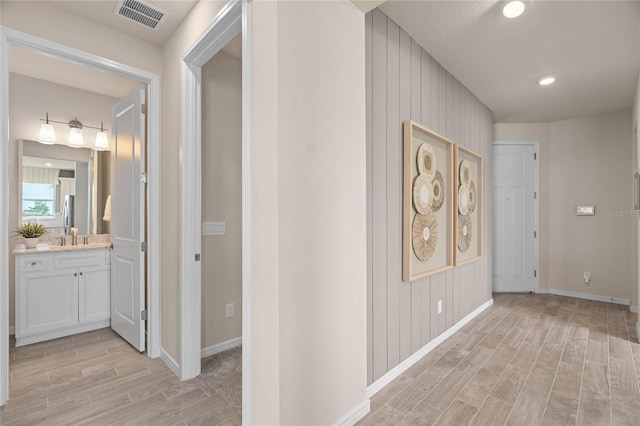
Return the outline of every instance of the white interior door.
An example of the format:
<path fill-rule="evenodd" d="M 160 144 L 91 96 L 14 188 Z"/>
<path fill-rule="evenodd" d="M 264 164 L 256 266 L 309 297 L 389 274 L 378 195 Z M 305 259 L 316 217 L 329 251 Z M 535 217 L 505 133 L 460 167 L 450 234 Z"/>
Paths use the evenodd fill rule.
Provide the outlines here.
<path fill-rule="evenodd" d="M 493 170 L 492 177 L 493 199 L 493 290 L 497 292 L 534 292 L 537 271 L 535 271 L 535 239 L 537 235 L 535 228 L 535 162 L 536 148 L 532 145 L 493 145 Z"/>
<path fill-rule="evenodd" d="M 111 328 L 139 351 L 145 351 L 145 323 L 142 319 L 142 313 L 145 308 L 145 285 L 144 254 L 141 244 L 144 240 L 145 231 L 144 220 L 145 211 L 144 204 L 145 185 L 140 178 L 145 171 L 145 154 L 144 115 L 142 111 L 145 95 L 144 87 L 141 86 L 120 100 L 112 109 L 112 139 L 111 156 L 112 178 L 112 206 L 111 235 L 113 246 L 111 269 Z"/>

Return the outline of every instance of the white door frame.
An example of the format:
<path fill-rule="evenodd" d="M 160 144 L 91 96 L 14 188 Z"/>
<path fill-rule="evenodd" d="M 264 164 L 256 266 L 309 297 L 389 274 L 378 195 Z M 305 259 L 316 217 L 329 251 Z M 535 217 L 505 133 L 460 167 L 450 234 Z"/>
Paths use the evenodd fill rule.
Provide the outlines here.
<path fill-rule="evenodd" d="M 181 196 L 180 289 L 180 379 L 185 380 L 198 376 L 201 372 L 201 265 L 196 258 L 201 252 L 201 125 L 202 121 L 201 94 L 201 67 L 205 64 L 238 34 L 242 34 L 242 322 L 242 342 L 243 346 L 242 363 L 242 417 L 245 422 L 251 418 L 250 383 L 250 256 L 250 104 L 251 58 L 250 28 L 251 2 L 247 0 L 231 0 L 219 13 L 215 19 L 181 57 L 181 135 L 180 144 Z"/>
<path fill-rule="evenodd" d="M 539 246 L 540 233 L 539 220 L 540 183 L 539 181 L 540 167 L 540 145 L 538 141 L 494 141 L 493 145 L 529 146 L 533 146 L 536 157 L 536 160 L 534 164 L 534 190 L 537 195 L 534 201 L 534 229 L 537 233 L 537 237 L 534 242 L 534 265 L 537 272 L 534 281 L 535 285 L 534 290 L 535 293 L 541 293 L 540 288 Z M 492 165 L 495 159 L 492 151 Z M 545 293 L 549 291 L 541 291 Z"/>
<path fill-rule="evenodd" d="M 4 405 L 8 399 L 9 367 L 8 353 L 9 331 L 9 306 L 8 301 L 9 279 L 8 269 L 9 251 L 8 218 L 9 200 L 8 157 L 9 131 L 9 48 L 13 46 L 29 50 L 65 61 L 78 64 L 144 83 L 148 85 L 147 134 L 148 159 L 147 224 L 149 249 L 146 264 L 148 273 L 147 278 L 147 306 L 149 318 L 147 355 L 152 358 L 160 356 L 160 313 L 161 255 L 160 196 L 159 180 L 160 174 L 160 79 L 158 75 L 80 50 L 28 34 L 4 27 L 0 27 L 0 125 L 0 187 L 3 193 L 0 202 L 0 405 Z"/>

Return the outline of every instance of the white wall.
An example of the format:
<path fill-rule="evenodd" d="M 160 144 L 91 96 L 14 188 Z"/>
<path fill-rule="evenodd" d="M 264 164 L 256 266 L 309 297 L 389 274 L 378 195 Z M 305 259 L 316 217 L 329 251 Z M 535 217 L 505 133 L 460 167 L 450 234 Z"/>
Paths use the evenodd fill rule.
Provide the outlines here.
<path fill-rule="evenodd" d="M 632 290 L 632 305 L 640 306 L 640 263 L 639 259 L 640 235 L 640 217 L 632 218 L 631 252 L 632 260 L 631 264 Z M 638 133 L 638 125 L 640 122 L 640 75 L 637 83 L 632 113 L 632 125 L 633 133 L 632 137 L 633 155 L 631 159 L 632 163 L 632 171 L 640 170 L 640 137 Z M 640 39 L 639 44 L 640 47 Z"/>
<path fill-rule="evenodd" d="M 67 121 L 76 117 L 85 124 L 94 126 L 99 125 L 102 120 L 108 128 L 111 118 L 111 107 L 118 99 L 15 74 L 10 74 L 9 111 L 10 115 L 9 138 L 9 156 L 10 206 L 17 206 L 9 210 L 9 226 L 10 232 L 18 227 L 18 160 L 17 140 L 25 139 L 34 141 L 38 140 L 41 120 L 48 111 L 52 120 Z M 14 326 L 14 294 L 13 290 L 14 276 L 14 256 L 10 253 L 9 262 L 9 275 L 10 289 L 9 310 L 10 326 Z M 69 126 L 61 124 L 54 124 L 57 140 L 63 140 L 68 136 Z M 95 139 L 96 130 L 88 129 L 83 130 L 86 144 L 93 143 Z"/>
<path fill-rule="evenodd" d="M 628 160 L 631 156 L 631 111 L 557 122 L 551 125 L 550 180 L 554 186 L 550 194 L 549 287 L 558 289 L 630 299 L 630 258 L 628 237 L 631 232 L 629 217 L 633 204 L 632 197 L 632 174 Z M 576 217 L 575 206 L 596 204 L 596 217 Z M 582 271 L 590 271 L 592 278 L 589 287 L 584 284 Z"/>
<path fill-rule="evenodd" d="M 631 110 L 544 124 L 495 124 L 495 139 L 509 141 L 541 141 L 541 186 L 540 237 L 541 287 L 618 298 L 631 298 L 631 261 L 629 236 L 632 231 L 630 217 L 632 213 L 632 168 L 629 159 L 632 155 Z M 576 205 L 592 205 L 596 205 L 596 215 L 592 217 L 578 217 L 575 213 Z M 591 285 L 584 285 L 583 271 L 590 271 L 592 275 Z"/>
<path fill-rule="evenodd" d="M 201 157 L 202 163 L 202 221 L 225 221 L 226 231 L 225 236 L 202 236 L 202 341 L 202 347 L 207 348 L 238 337 L 242 335 L 242 89 L 241 60 L 221 51 L 202 68 L 202 112 L 203 116 Z M 235 303 L 235 312 L 233 317 L 227 319 L 225 310 L 228 303 Z"/>
<path fill-rule="evenodd" d="M 277 3 L 278 37 L 277 55 L 278 60 L 278 173 L 280 334 L 280 424 L 334 424 L 350 410 L 366 400 L 366 224 L 365 65 L 364 14 L 349 1 L 315 2 L 299 1 Z"/>
<path fill-rule="evenodd" d="M 278 4 L 274 2 L 253 2 L 251 6 L 253 24 L 251 28 L 251 66 L 252 70 L 251 87 L 251 168 L 251 211 L 250 215 L 251 229 L 250 255 L 251 259 L 251 299 L 252 303 L 249 320 L 251 324 L 251 382 L 252 418 L 244 421 L 251 423 L 270 425 L 281 424 L 280 361 L 280 275 L 278 259 L 280 255 L 279 240 L 279 194 L 278 190 L 279 168 L 279 120 L 278 29 Z"/>

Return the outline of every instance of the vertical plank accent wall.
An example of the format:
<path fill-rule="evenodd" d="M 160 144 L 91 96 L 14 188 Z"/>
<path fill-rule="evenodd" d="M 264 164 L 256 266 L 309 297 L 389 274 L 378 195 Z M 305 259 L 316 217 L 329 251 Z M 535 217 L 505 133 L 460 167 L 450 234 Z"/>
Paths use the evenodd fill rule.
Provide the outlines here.
<path fill-rule="evenodd" d="M 423 49 L 401 28 L 376 8 L 366 15 L 367 160 L 368 350 L 368 384 L 372 383 L 491 298 L 491 188 L 487 186 L 491 170 L 492 112 Z M 402 282 L 402 123 L 409 118 L 482 155 L 485 162 L 484 213 L 484 257 L 478 261 L 410 282 Z M 443 301 L 443 314 L 437 314 L 437 300 Z"/>

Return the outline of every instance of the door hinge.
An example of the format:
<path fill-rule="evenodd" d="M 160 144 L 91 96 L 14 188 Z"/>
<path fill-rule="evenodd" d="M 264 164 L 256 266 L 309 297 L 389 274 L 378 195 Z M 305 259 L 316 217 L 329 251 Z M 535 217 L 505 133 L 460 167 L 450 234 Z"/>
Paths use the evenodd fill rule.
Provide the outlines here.
<path fill-rule="evenodd" d="M 534 238 L 537 238 L 537 231 L 534 231 Z"/>
<path fill-rule="evenodd" d="M 537 153 L 534 153 L 534 160 L 538 159 L 537 158 Z"/>
<path fill-rule="evenodd" d="M 141 242 L 141 252 L 147 252 L 148 246 L 147 242 L 145 241 L 146 242 Z"/>
<path fill-rule="evenodd" d="M 141 104 L 141 112 L 142 114 L 146 114 L 147 112 L 146 104 Z"/>
<path fill-rule="evenodd" d="M 201 256 L 200 256 L 199 252 L 198 254 L 195 254 L 195 261 L 200 261 Z"/>
<path fill-rule="evenodd" d="M 534 270 L 534 277 L 537 277 L 537 270 Z"/>
<path fill-rule="evenodd" d="M 142 321 L 146 321 L 148 318 L 148 312 L 145 308 L 145 310 L 141 311 L 141 319 Z"/>
<path fill-rule="evenodd" d="M 140 175 L 140 182 L 143 183 L 147 183 L 148 181 L 148 176 L 147 172 L 141 172 Z"/>
<path fill-rule="evenodd" d="M 534 199 L 537 199 L 537 192 L 534 192 Z"/>

